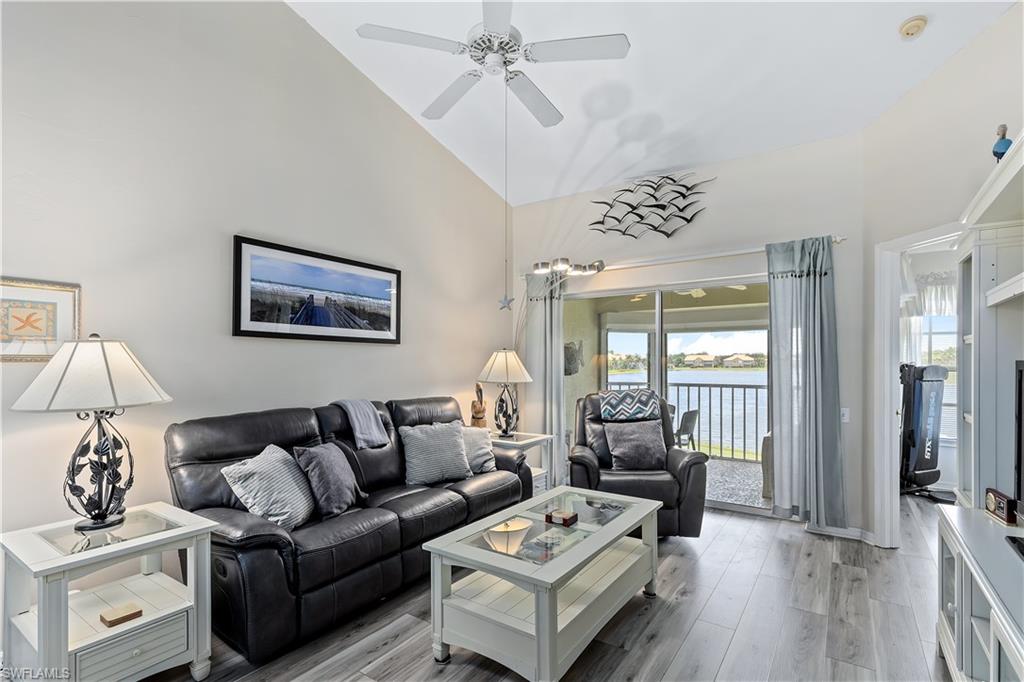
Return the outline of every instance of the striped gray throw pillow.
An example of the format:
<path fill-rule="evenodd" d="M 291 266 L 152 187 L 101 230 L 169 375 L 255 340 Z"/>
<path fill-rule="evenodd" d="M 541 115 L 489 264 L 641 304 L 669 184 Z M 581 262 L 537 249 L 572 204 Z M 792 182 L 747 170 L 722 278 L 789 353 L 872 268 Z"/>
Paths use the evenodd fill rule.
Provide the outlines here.
<path fill-rule="evenodd" d="M 466 479 L 472 475 L 467 458 L 463 439 L 461 422 L 456 421 L 448 423 L 435 423 L 430 425 L 400 426 L 399 431 L 404 448 L 406 468 L 406 485 L 428 485 L 445 481 Z"/>
<path fill-rule="evenodd" d="M 269 445 L 255 457 L 225 467 L 220 471 L 235 494 L 250 512 L 279 525 L 289 531 L 302 524 L 309 518 L 315 507 L 315 503 L 308 480 L 299 465 L 289 453 L 275 445 Z"/>

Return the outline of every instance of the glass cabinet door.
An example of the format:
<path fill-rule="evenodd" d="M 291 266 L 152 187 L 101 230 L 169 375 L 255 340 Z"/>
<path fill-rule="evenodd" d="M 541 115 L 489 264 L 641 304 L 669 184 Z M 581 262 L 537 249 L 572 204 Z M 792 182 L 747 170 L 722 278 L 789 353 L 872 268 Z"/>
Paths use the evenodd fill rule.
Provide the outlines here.
<path fill-rule="evenodd" d="M 940 556 L 939 571 L 940 593 L 940 612 L 950 632 L 956 641 L 958 632 L 956 615 L 957 609 L 957 597 L 956 593 L 957 581 L 956 573 L 957 555 L 940 534 Z"/>

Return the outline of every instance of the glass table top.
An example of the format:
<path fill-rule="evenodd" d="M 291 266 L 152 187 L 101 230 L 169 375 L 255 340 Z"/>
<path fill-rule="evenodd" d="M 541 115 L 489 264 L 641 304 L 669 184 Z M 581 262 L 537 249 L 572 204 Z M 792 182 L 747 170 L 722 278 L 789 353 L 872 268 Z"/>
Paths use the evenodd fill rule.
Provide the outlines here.
<path fill-rule="evenodd" d="M 599 494 L 563 493 L 535 506 L 492 527 L 469 536 L 461 541 L 470 546 L 509 556 L 540 565 L 545 564 L 559 556 L 612 521 L 633 505 L 608 499 Z M 560 524 L 547 523 L 544 516 L 549 512 L 576 513 L 577 519 L 573 525 L 566 527 Z"/>
<path fill-rule="evenodd" d="M 102 530 L 85 533 L 75 530 L 72 523 L 63 527 L 40 532 L 39 536 L 63 555 L 72 555 L 125 541 L 139 538 L 179 527 L 179 525 L 147 510 L 127 511 L 122 525 Z"/>

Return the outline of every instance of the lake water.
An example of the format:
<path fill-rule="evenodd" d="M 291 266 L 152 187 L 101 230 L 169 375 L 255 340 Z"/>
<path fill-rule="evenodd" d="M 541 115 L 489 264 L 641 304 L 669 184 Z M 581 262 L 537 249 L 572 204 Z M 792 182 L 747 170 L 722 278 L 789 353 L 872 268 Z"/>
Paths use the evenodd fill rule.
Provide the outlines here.
<path fill-rule="evenodd" d="M 770 428 L 768 421 L 768 390 L 764 388 L 767 384 L 767 369 L 699 369 L 669 370 L 667 402 L 676 406 L 676 427 L 683 410 L 698 409 L 699 415 L 695 438 L 698 442 L 698 449 L 710 455 L 743 457 L 741 450 L 746 450 L 748 459 L 760 450 L 760 439 Z M 623 389 L 646 385 L 647 379 L 645 372 L 611 374 L 609 380 L 612 386 L 627 384 Z"/>

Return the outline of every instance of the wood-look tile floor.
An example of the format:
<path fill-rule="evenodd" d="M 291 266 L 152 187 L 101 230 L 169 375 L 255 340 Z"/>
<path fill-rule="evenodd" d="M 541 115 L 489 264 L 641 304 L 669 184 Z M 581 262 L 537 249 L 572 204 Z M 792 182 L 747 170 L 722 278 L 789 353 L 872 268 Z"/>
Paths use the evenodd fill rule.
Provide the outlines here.
<path fill-rule="evenodd" d="M 935 645 L 937 575 L 936 556 L 936 511 L 932 503 L 915 498 L 901 498 L 901 549 L 883 550 L 857 542 L 808 534 L 796 523 L 707 510 L 701 539 L 668 538 L 659 543 L 658 598 L 649 601 L 638 594 L 607 624 L 563 679 L 572 680 L 736 680 L 748 681 L 901 680 L 937 682 L 950 679 Z M 429 581 L 425 579 L 355 619 L 257 669 L 215 638 L 210 680 L 345 680 L 364 682 L 428 680 L 521 680 L 520 676 L 477 654 L 453 646 L 449 665 L 434 664 L 430 646 Z M 184 666 L 152 679 L 190 680 Z"/>

